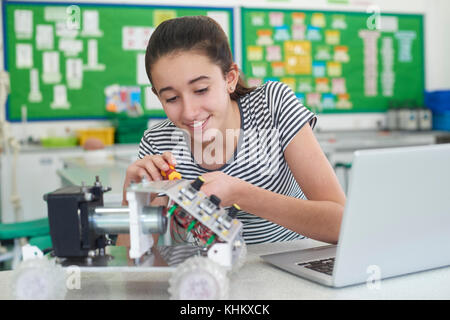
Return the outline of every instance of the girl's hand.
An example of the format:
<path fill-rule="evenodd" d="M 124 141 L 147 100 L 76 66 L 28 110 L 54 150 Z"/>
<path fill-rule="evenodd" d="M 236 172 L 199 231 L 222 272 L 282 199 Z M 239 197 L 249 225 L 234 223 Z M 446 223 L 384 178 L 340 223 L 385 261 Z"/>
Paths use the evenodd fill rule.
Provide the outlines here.
<path fill-rule="evenodd" d="M 212 194 L 216 195 L 221 201 L 220 205 L 224 207 L 232 206 L 235 203 L 239 204 L 239 192 L 240 188 L 245 187 L 246 182 L 242 180 L 228 175 L 224 173 L 219 171 L 206 173 L 202 175 L 205 181 L 200 190 L 205 193 L 208 197 Z"/>
<path fill-rule="evenodd" d="M 136 161 L 129 166 L 126 171 L 126 175 L 124 184 L 123 189 L 123 197 L 122 204 L 127 206 L 126 195 L 126 190 L 131 182 L 132 181 L 136 182 L 140 182 L 144 176 L 148 181 L 157 181 L 164 180 L 160 172 L 161 170 L 165 171 L 169 170 L 169 165 L 176 166 L 176 160 L 172 153 L 166 152 L 161 155 L 148 155 L 143 158 Z"/>

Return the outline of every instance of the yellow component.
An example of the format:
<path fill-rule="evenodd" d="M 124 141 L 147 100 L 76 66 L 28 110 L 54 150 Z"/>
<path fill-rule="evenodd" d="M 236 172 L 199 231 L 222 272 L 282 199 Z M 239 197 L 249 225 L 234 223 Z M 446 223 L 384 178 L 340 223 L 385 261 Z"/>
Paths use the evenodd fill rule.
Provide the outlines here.
<path fill-rule="evenodd" d="M 178 180 L 182 178 L 180 173 L 175 170 L 174 166 L 170 165 L 169 164 L 169 169 L 165 171 L 161 170 L 160 169 L 161 175 L 165 178 L 167 178 L 164 180 Z"/>
<path fill-rule="evenodd" d="M 192 203 L 188 200 L 184 200 L 183 203 L 184 205 L 188 206 Z"/>
<path fill-rule="evenodd" d="M 197 178 L 203 182 L 205 182 L 204 178 L 201 176 L 200 176 Z"/>
<path fill-rule="evenodd" d="M 208 216 L 204 216 L 202 220 L 205 221 L 209 220 L 211 218 Z"/>
<path fill-rule="evenodd" d="M 216 219 L 218 218 L 218 215 L 214 213 L 212 216 Z"/>
<path fill-rule="evenodd" d="M 168 177 L 168 180 L 175 180 L 180 179 L 182 178 L 180 173 L 176 171 L 174 171 L 170 173 Z"/>
<path fill-rule="evenodd" d="M 77 130 L 77 132 L 79 140 L 79 144 L 83 146 L 87 139 L 92 138 L 96 138 L 100 140 L 105 144 L 103 145 L 113 145 L 114 143 L 114 136 L 115 128 L 113 127 L 106 127 L 104 128 L 97 128 L 81 129 Z"/>
<path fill-rule="evenodd" d="M 228 230 L 225 230 L 221 233 L 225 236 L 227 236 L 229 232 Z"/>
<path fill-rule="evenodd" d="M 238 206 L 240 205 L 235 204 L 232 205 L 238 210 L 240 210 L 242 209 Z"/>

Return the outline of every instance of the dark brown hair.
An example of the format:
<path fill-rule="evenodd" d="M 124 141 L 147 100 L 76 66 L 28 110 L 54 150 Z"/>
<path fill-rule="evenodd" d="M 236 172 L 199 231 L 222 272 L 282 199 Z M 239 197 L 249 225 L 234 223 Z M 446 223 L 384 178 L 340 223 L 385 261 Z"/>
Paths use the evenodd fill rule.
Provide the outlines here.
<path fill-rule="evenodd" d="M 145 63 L 147 75 L 152 85 L 151 68 L 157 60 L 165 55 L 179 51 L 197 50 L 204 53 L 211 61 L 220 67 L 224 76 L 229 72 L 233 63 L 232 55 L 227 36 L 218 23 L 214 20 L 206 16 L 186 16 L 163 21 L 155 30 L 150 38 L 146 51 L 145 59 Z M 252 91 L 254 88 L 247 87 L 240 73 L 237 85 L 233 93 L 230 94 L 230 99 L 237 100 L 242 96 Z"/>

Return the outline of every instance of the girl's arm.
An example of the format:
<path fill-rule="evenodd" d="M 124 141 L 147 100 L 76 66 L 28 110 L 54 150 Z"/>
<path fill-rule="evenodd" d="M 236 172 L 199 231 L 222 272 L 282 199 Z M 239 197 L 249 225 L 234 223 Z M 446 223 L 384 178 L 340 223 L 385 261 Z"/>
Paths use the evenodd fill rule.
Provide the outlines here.
<path fill-rule="evenodd" d="M 289 144 L 284 153 L 287 162 L 296 180 L 301 187 L 308 200 L 299 199 L 279 194 L 253 185 L 240 179 L 228 176 L 220 172 L 214 172 L 203 175 L 206 181 L 202 189 L 208 194 L 217 194 L 222 200 L 222 206 L 228 206 L 235 202 L 245 211 L 280 225 L 313 239 L 330 243 L 337 243 L 339 236 L 340 227 L 345 203 L 345 195 L 331 166 L 312 132 L 311 128 L 308 123 L 300 130 Z"/>

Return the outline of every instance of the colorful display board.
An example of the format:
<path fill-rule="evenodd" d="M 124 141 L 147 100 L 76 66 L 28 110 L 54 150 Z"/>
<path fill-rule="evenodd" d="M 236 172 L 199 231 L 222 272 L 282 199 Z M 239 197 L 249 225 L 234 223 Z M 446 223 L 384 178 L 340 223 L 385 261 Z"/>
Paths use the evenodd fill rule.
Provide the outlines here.
<path fill-rule="evenodd" d="M 422 106 L 424 94 L 424 58 L 423 17 L 419 15 L 386 14 L 375 16 L 366 13 L 263 9 L 253 8 L 241 8 L 242 28 L 243 70 L 249 85 L 256 86 L 268 80 L 282 81 L 291 87 L 298 97 L 309 108 L 318 113 L 373 112 L 385 112 L 392 100 L 408 102 Z"/>
<path fill-rule="evenodd" d="M 232 8 L 155 6 L 141 5 L 50 3 L 3 1 L 3 10 L 5 54 L 5 67 L 10 74 L 11 90 L 7 107 L 7 117 L 11 122 L 20 120 L 25 106 L 28 120 L 105 118 L 108 113 L 107 108 L 120 113 L 125 109 L 141 110 L 148 116 L 166 116 L 159 103 L 151 91 L 144 64 L 145 49 L 150 35 L 159 23 L 169 18 L 193 15 L 206 15 L 215 19 L 227 33 L 231 44 L 233 44 L 233 12 Z"/>

